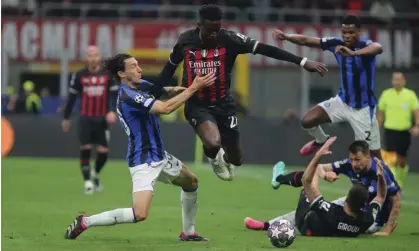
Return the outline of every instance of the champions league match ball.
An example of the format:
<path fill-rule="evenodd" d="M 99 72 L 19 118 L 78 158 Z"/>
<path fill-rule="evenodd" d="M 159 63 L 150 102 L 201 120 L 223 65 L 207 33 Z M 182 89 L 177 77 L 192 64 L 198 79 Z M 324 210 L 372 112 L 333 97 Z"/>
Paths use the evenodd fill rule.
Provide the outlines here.
<path fill-rule="evenodd" d="M 271 224 L 267 232 L 268 238 L 273 246 L 280 248 L 282 248 L 290 246 L 294 241 L 296 237 L 295 234 L 295 230 L 294 228 L 288 220 L 278 220 Z"/>

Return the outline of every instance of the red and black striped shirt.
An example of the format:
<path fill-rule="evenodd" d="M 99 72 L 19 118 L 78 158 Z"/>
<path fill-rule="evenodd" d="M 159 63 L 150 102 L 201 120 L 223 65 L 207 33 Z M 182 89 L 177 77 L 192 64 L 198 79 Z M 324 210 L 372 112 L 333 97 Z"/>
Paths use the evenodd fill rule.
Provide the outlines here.
<path fill-rule="evenodd" d="M 69 99 L 64 114 L 64 118 L 69 118 L 75 101 L 75 97 L 79 95 L 81 99 L 80 108 L 80 116 L 85 117 L 105 117 L 109 111 L 115 111 L 116 107 L 116 102 L 111 100 L 112 96 L 116 96 L 119 86 L 115 78 L 105 71 L 91 72 L 86 68 L 72 74 L 69 91 L 70 93 Z"/>
<path fill-rule="evenodd" d="M 183 32 L 179 38 L 170 55 L 169 62 L 175 66 L 184 61 L 182 83 L 184 87 L 189 87 L 198 73 L 205 74 L 215 72 L 217 78 L 215 84 L 207 88 L 199 90 L 192 99 L 201 103 L 207 104 L 211 104 L 219 102 L 229 95 L 229 91 L 231 83 L 231 75 L 236 57 L 240 54 L 255 53 L 258 43 L 256 40 L 249 38 L 242 34 L 229 30 L 221 29 L 218 34 L 217 43 L 210 47 L 204 44 L 199 37 L 199 28 Z"/>

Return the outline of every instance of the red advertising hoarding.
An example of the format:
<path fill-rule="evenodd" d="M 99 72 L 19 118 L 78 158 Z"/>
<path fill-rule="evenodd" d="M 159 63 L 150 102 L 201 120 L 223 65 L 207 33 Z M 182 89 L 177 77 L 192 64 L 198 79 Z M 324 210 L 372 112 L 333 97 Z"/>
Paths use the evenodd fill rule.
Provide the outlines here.
<path fill-rule="evenodd" d="M 24 20 L 3 18 L 2 23 L 2 48 L 12 60 L 27 61 L 55 61 L 59 60 L 64 49 L 68 49 L 68 56 L 72 62 L 78 62 L 84 59 L 84 52 L 86 47 L 91 44 L 97 44 L 100 48 L 104 58 L 131 48 L 148 48 L 171 49 L 180 33 L 187 29 L 194 28 L 195 24 L 179 24 L 145 23 L 109 21 L 74 21 L 66 19 L 38 19 Z M 238 31 L 263 43 L 275 45 L 288 51 L 315 60 L 320 60 L 331 66 L 336 65 L 333 54 L 316 49 L 300 47 L 287 42 L 282 43 L 274 40 L 271 34 L 273 29 L 279 28 L 288 33 L 299 33 L 311 36 L 322 37 L 340 36 L 340 31 L 339 27 L 309 25 L 303 26 L 263 24 L 225 24 L 226 28 Z M 378 67 L 385 67 L 410 68 L 412 60 L 412 47 L 413 43 L 411 31 L 370 28 L 366 28 L 361 31 L 363 36 L 383 44 L 384 52 L 378 59 Z M 279 61 L 257 55 L 250 58 L 252 66 L 274 67 L 284 65 Z"/>

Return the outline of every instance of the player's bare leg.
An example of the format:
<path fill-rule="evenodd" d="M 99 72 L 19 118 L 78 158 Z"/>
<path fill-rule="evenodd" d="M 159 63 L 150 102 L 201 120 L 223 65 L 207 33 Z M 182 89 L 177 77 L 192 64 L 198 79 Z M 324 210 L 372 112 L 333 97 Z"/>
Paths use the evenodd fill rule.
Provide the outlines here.
<path fill-rule="evenodd" d="M 331 122 L 330 118 L 326 111 L 320 106 L 316 105 L 303 115 L 301 122 L 302 127 L 312 136 L 316 139 L 312 141 L 303 146 L 304 147 L 300 150 L 300 154 L 304 156 L 310 155 L 320 148 L 323 143 L 327 140 L 329 136 L 325 134 L 320 125 Z"/>
<path fill-rule="evenodd" d="M 203 122 L 196 127 L 196 131 L 201 140 L 202 141 L 205 155 L 208 157 L 211 164 L 215 173 L 220 179 L 225 180 L 231 180 L 230 174 L 227 167 L 227 164 L 224 159 L 224 151 L 221 146 L 221 138 L 220 133 L 218 127 L 214 122 L 208 120 Z"/>
<path fill-rule="evenodd" d="M 104 212 L 94 215 L 90 216 L 82 215 L 78 216 L 67 229 L 64 237 L 67 239 L 75 239 L 83 232 L 88 228 L 95 226 L 111 226 L 117 224 L 130 223 L 134 223 L 146 220 L 148 216 L 149 208 L 152 200 L 152 196 L 153 192 L 150 190 L 145 191 L 140 191 L 133 194 L 133 208 L 120 208 L 113 210 Z"/>
<path fill-rule="evenodd" d="M 93 181 L 94 185 L 95 191 L 100 192 L 104 189 L 100 181 L 99 176 L 99 175 L 105 164 L 107 160 L 109 151 L 108 147 L 102 146 L 101 147 L 100 145 L 96 147 L 96 152 L 97 152 L 96 156 L 95 167 L 91 169 L 91 180 Z"/>
<path fill-rule="evenodd" d="M 92 148 L 92 144 L 88 144 L 84 145 L 80 145 L 80 165 L 84 181 L 85 190 L 85 194 L 89 194 L 87 195 L 93 194 L 93 190 L 94 186 L 93 182 L 91 181 L 90 170 L 90 160 Z"/>
<path fill-rule="evenodd" d="M 182 220 L 183 230 L 179 236 L 179 240 L 184 241 L 209 241 L 208 239 L 201 236 L 196 233 L 195 228 L 195 223 L 197 208 L 197 200 L 198 180 L 197 176 L 191 172 L 184 166 L 183 167 L 179 175 L 176 179 L 172 181 L 172 184 L 178 186 L 182 188 L 181 193 L 182 215 Z"/>

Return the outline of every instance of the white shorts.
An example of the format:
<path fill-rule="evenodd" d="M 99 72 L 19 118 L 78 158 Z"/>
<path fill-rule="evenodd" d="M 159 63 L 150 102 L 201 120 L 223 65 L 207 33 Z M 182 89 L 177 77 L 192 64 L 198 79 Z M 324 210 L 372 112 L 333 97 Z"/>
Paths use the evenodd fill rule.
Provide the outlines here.
<path fill-rule="evenodd" d="M 168 184 L 172 184 L 170 183 L 179 176 L 183 166 L 183 163 L 172 155 L 166 152 L 166 158 L 162 161 L 149 164 L 145 163 L 134 167 L 129 168 L 132 177 L 133 189 L 133 193 L 143 191 L 153 191 L 154 189 L 155 182 L 158 181 Z"/>
<path fill-rule="evenodd" d="M 327 113 L 331 119 L 332 123 L 347 122 L 351 125 L 355 135 L 355 140 L 366 140 L 369 144 L 371 150 L 378 150 L 381 148 L 380 133 L 378 123 L 376 116 L 376 110 L 374 108 L 372 120 L 370 114 L 370 107 L 367 107 L 359 109 L 355 109 L 349 106 L 343 102 L 339 96 L 336 96 L 319 104 Z"/>

